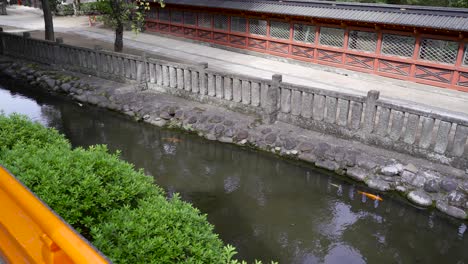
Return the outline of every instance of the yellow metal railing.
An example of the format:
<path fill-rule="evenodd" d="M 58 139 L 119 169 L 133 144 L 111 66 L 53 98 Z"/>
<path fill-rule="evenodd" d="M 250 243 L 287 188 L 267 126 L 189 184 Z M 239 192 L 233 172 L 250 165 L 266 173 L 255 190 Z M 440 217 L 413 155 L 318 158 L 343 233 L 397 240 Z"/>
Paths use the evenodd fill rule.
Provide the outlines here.
<path fill-rule="evenodd" d="M 90 245 L 90 243 L 82 237 L 71 227 L 59 217 L 27 188 L 5 169 L 0 166 L 0 262 L 5 261 L 8 263 L 42 263 L 46 264 L 89 263 L 97 264 L 110 262 L 103 255 Z"/>

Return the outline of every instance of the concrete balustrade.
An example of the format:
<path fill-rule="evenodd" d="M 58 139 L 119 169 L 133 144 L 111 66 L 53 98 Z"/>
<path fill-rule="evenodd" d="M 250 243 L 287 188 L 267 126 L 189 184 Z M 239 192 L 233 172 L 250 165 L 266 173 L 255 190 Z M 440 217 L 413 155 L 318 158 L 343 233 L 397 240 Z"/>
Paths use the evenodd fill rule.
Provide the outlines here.
<path fill-rule="evenodd" d="M 142 84 L 150 88 L 199 101 L 220 105 L 235 110 L 256 114 L 269 124 L 279 121 L 296 125 L 308 129 L 335 135 L 342 138 L 351 138 L 366 143 L 384 147 L 434 160 L 448 158 L 451 165 L 461 168 L 468 167 L 467 139 L 468 135 L 468 116 L 412 105 L 380 99 L 378 91 L 371 91 L 365 96 L 361 96 L 284 83 L 281 75 L 273 75 L 271 79 L 263 79 L 250 76 L 234 75 L 214 69 L 208 69 L 208 64 L 202 63 L 194 65 L 172 62 L 149 57 L 145 54 L 138 56 L 107 51 L 99 47 L 90 49 L 64 44 L 63 39 L 59 38 L 54 42 L 34 39 L 26 31 L 22 36 L 6 33 L 0 27 L 0 53 L 10 56 L 45 63 L 53 63 L 55 67 L 95 75 L 99 77 Z"/>

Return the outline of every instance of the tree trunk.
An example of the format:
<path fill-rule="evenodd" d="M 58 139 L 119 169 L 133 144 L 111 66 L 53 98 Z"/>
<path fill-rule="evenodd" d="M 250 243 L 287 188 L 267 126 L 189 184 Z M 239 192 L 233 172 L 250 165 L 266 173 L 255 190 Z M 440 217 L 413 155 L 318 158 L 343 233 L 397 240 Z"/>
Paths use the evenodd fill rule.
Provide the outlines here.
<path fill-rule="evenodd" d="M 123 25 L 122 23 L 118 23 L 115 30 L 115 36 L 114 51 L 117 52 L 122 52 L 123 48 Z"/>
<path fill-rule="evenodd" d="M 7 5 L 7 1 L 5 0 L 0 0 L 0 15 L 7 15 L 7 11 L 6 9 Z"/>
<path fill-rule="evenodd" d="M 74 0 L 73 2 L 74 16 L 78 16 L 79 14 L 80 9 L 81 5 L 81 1 L 79 0 Z"/>
<path fill-rule="evenodd" d="M 45 39 L 48 40 L 53 41 L 55 40 L 54 36 L 53 21 L 52 14 L 50 9 L 49 0 L 42 0 L 42 6 L 44 18 L 45 26 Z"/>

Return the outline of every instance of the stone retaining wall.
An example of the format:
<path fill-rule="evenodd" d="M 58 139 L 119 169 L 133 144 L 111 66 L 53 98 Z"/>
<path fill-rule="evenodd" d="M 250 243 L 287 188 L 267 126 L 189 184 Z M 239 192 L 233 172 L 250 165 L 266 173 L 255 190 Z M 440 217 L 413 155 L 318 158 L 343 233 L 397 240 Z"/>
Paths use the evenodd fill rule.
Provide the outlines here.
<path fill-rule="evenodd" d="M 60 38 L 55 42 L 33 39 L 26 32 L 23 36 L 0 32 L 0 53 L 6 55 L 49 64 L 55 67 L 120 81 L 134 83 L 144 88 L 153 89 L 197 101 L 225 107 L 232 110 L 256 115 L 267 124 L 271 124 L 278 120 L 304 128 L 333 135 L 341 138 L 358 140 L 364 143 L 386 148 L 424 158 L 461 169 L 468 169 L 468 117 L 464 115 L 438 110 L 416 105 L 380 99 L 378 91 L 370 91 L 367 96 L 360 96 L 310 87 L 295 85 L 283 82 L 280 75 L 274 75 L 271 80 L 242 75 L 235 75 L 209 68 L 205 62 L 195 65 L 176 63 L 148 57 L 144 55 L 140 56 L 104 51 L 98 47 L 91 49 L 66 45 Z"/>
<path fill-rule="evenodd" d="M 13 79 L 16 84 L 23 83 L 26 89 L 47 91 L 53 93 L 63 93 L 78 101 L 78 105 L 89 104 L 119 112 L 141 121 L 163 127 L 176 128 L 198 134 L 206 139 L 252 147 L 288 158 L 302 160 L 366 185 L 370 188 L 381 192 L 394 191 L 421 207 L 435 207 L 446 214 L 462 219 L 468 219 L 468 174 L 452 167 L 433 163 L 426 160 L 349 140 L 337 138 L 333 136 L 281 122 L 266 124 L 253 115 L 242 114 L 236 111 L 229 111 L 224 108 L 189 100 L 148 89 L 143 91 L 138 86 L 119 83 L 62 70 L 54 70 L 51 66 L 33 63 L 27 60 L 3 58 L 0 62 L 0 79 Z M 357 185 L 362 190 L 365 186 Z M 184 89 L 184 96 L 188 96 L 186 92 Z"/>

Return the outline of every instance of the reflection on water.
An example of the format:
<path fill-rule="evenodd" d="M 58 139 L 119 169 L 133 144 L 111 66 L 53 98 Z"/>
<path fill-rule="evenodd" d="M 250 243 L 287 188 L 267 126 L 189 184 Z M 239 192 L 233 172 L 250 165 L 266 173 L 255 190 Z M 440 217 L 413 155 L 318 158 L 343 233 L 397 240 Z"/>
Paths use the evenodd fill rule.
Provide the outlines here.
<path fill-rule="evenodd" d="M 80 107 L 74 103 L 38 95 L 28 95 L 24 97 L 13 97 L 9 92 L 0 90 L 0 107 L 8 112 L 20 111 L 46 124 L 57 128 L 67 135 L 75 146 L 84 146 L 105 143 L 113 150 L 121 149 L 123 158 L 135 164 L 137 168 L 143 168 L 147 174 L 154 175 L 156 183 L 165 188 L 169 195 L 177 191 L 186 200 L 191 202 L 203 212 L 208 214 L 209 221 L 215 225 L 215 230 L 225 242 L 235 245 L 243 258 L 250 259 L 257 258 L 265 260 L 275 259 L 283 263 L 468 263 L 466 224 L 440 215 L 436 213 L 417 209 L 403 202 L 385 197 L 383 202 L 374 201 L 356 192 L 363 187 L 348 183 L 303 164 L 296 164 L 275 158 L 267 154 L 242 149 L 230 145 L 207 141 L 194 136 L 160 129 L 131 121 L 117 114 L 93 108 Z"/>

